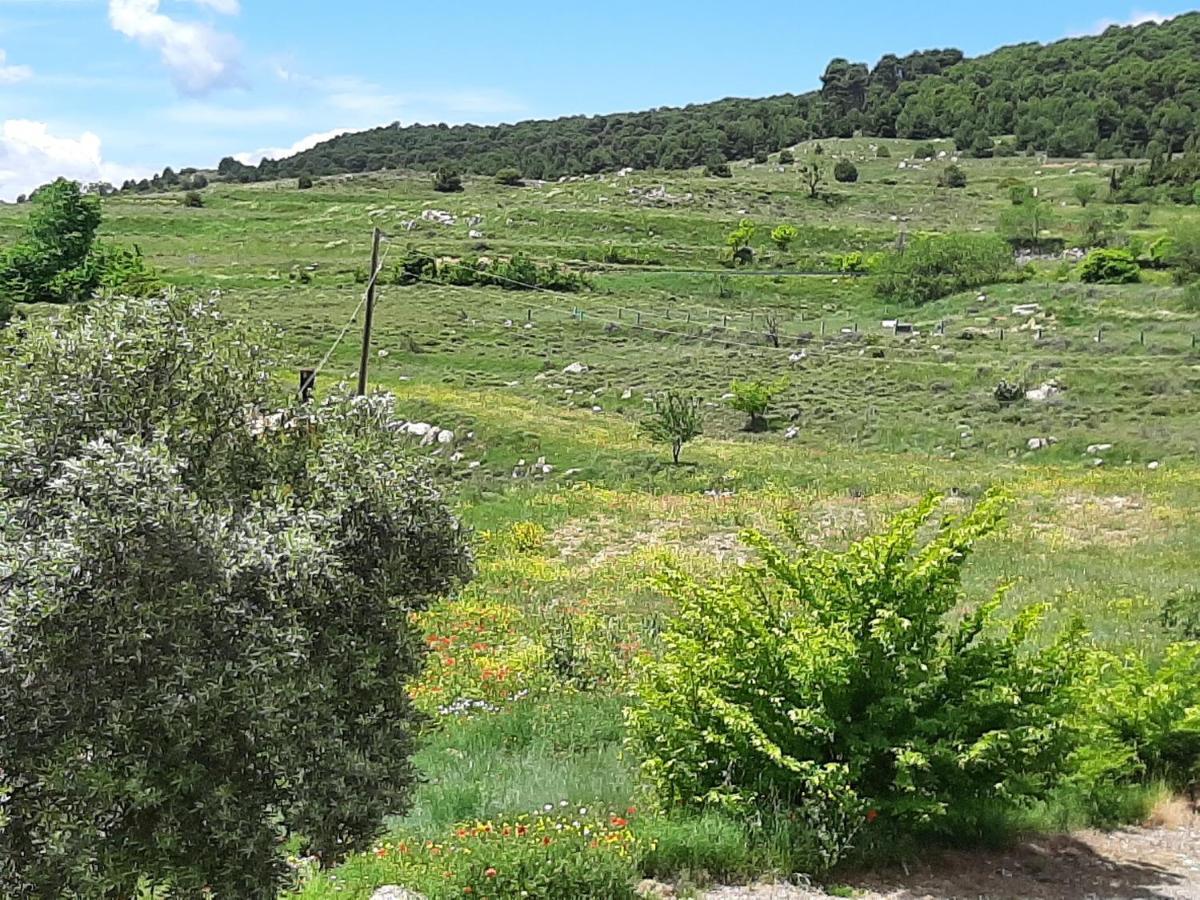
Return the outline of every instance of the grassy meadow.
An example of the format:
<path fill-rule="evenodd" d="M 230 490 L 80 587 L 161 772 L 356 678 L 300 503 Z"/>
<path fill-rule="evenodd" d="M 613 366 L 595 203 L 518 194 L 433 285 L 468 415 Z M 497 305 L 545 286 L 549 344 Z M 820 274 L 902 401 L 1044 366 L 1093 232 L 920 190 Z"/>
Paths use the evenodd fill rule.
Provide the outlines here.
<path fill-rule="evenodd" d="M 1090 180 L 1104 196 L 1110 166 L 1091 160 L 961 159 L 969 185 L 956 191 L 936 184 L 947 161 L 906 161 L 909 141 L 823 141 L 827 171 L 840 156 L 857 162 L 858 183 L 829 183 L 816 201 L 791 166 L 739 163 L 727 180 L 692 172 L 641 172 L 514 187 L 468 177 L 463 194 L 435 194 L 427 174 L 400 172 L 325 179 L 303 192 L 293 182 L 208 188 L 201 208 L 185 208 L 178 195 L 111 197 L 104 202 L 104 237 L 137 245 L 166 280 L 189 292 L 217 292 L 227 315 L 277 328 L 292 364 L 284 379 L 321 360 L 361 299 L 373 226 L 387 235 L 371 357 L 371 384 L 396 392 L 409 418 L 455 430 L 455 444 L 432 451 L 465 519 L 478 533 L 479 577 L 459 595 L 420 616 L 431 651 L 426 674 L 410 690 L 436 724 L 418 760 L 427 780 L 379 852 L 308 879 L 296 896 L 365 898 L 395 877 L 393 848 L 406 840 L 436 840 L 460 822 L 506 822 L 563 803 L 625 818 L 649 847 L 645 875 L 721 879 L 789 868 L 785 840 L 752 846 L 726 822 L 655 818 L 624 743 L 623 700 L 640 655 L 654 652 L 668 607 L 652 577 L 666 557 L 713 575 L 747 558 L 737 534 L 748 525 L 771 532 L 788 515 L 814 543 L 842 546 L 932 490 L 958 510 L 1000 483 L 1016 497 L 1007 529 L 981 546 L 967 569 L 968 593 L 981 600 L 1007 582 L 1006 612 L 1036 601 L 1051 604 L 1047 629 L 1079 616 L 1103 643 L 1156 656 L 1170 639 L 1158 622 L 1164 598 L 1194 584 L 1200 555 L 1200 316 L 1165 272 L 1145 271 L 1141 285 L 1088 286 L 1056 262 L 1038 262 L 1034 278 L 912 308 L 886 304 L 873 294 L 870 279 L 839 270 L 845 253 L 877 253 L 924 232 L 992 232 L 1009 203 L 1009 180 L 1026 181 L 1054 206 L 1049 232 L 1076 247 L 1088 211 L 1125 216 L 1110 227 L 1148 245 L 1198 207 L 1079 207 L 1072 186 Z M 586 273 L 592 289 L 568 294 L 392 282 L 393 265 L 410 247 L 437 257 L 525 255 Z M 651 396 L 668 388 L 684 389 L 703 399 L 706 435 L 685 448 L 681 466 L 637 432 Z M 724 400 L 733 379 L 787 377 L 769 432 L 752 434 Z M 718 263 L 725 237 L 742 218 L 756 223 L 755 263 L 739 270 Z M 357 372 L 360 323 L 355 323 L 319 378 L 318 393 Z M 1060 389 L 1048 401 L 997 402 L 993 391 L 1001 380 Z M 801 233 L 786 253 L 770 244 L 769 231 L 786 222 Z M 18 233 L 22 211 L 0 206 L 0 243 Z M 1069 809 L 1041 811 L 1043 827 L 1080 824 Z M 881 324 L 894 318 L 913 325 L 913 334 L 893 334 Z M 453 226 L 421 219 L 426 210 L 449 211 Z M 1051 446 L 1030 451 L 1031 438 L 1055 439 Z M 777 322 L 778 348 L 764 335 Z"/>

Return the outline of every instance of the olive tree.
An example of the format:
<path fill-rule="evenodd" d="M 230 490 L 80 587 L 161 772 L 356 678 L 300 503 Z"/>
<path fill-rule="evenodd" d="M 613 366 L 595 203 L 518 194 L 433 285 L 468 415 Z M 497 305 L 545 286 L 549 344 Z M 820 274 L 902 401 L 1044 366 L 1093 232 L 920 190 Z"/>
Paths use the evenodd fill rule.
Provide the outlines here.
<path fill-rule="evenodd" d="M 703 419 L 700 402 L 697 398 L 685 396 L 674 391 L 669 391 L 655 398 L 652 413 L 641 423 L 641 430 L 651 440 L 671 446 L 674 464 L 679 463 L 683 446 L 703 434 Z"/>
<path fill-rule="evenodd" d="M 0 347 L 0 734 L 0 897 L 139 897 L 139 885 L 170 885 L 171 897 L 275 898 L 287 871 L 279 845 L 291 837 L 327 864 L 370 845 L 387 814 L 404 811 L 416 776 L 410 761 L 419 720 L 403 687 L 420 666 L 423 646 L 408 617 L 467 577 L 471 563 L 463 531 L 423 469 L 399 438 L 391 399 L 334 397 L 314 406 L 276 395 L 268 343 L 226 323 L 213 307 L 170 297 L 73 308 L 53 324 L 30 323 L 26 336 Z"/>

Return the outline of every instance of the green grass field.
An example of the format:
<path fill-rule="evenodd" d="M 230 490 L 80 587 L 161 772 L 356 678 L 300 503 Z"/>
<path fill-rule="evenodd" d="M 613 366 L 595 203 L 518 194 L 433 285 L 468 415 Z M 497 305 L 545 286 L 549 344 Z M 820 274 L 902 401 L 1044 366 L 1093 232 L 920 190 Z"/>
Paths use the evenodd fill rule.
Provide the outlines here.
<path fill-rule="evenodd" d="M 847 155 L 859 165 L 858 184 L 828 184 L 828 200 L 811 200 L 796 171 L 736 163 L 732 179 L 646 172 L 512 188 L 468 177 L 464 194 L 436 194 L 423 174 L 397 173 L 326 179 L 304 192 L 293 183 L 211 187 L 201 209 L 184 208 L 178 196 L 112 198 L 105 202 L 105 237 L 137 245 L 168 282 L 201 294 L 217 291 L 228 315 L 277 327 L 294 369 L 318 363 L 360 302 L 373 226 L 387 233 L 385 273 L 409 246 L 438 257 L 527 255 L 587 272 L 593 289 L 564 295 L 438 285 L 381 285 L 371 357 L 372 384 L 397 392 L 409 417 L 455 430 L 457 442 L 436 457 L 466 520 L 481 533 L 478 581 L 422 621 L 436 651 L 414 693 L 440 724 L 419 760 L 428 779 L 397 833 L 433 833 L 459 821 L 511 815 L 563 800 L 621 808 L 642 802 L 635 765 L 623 752 L 622 697 L 637 653 L 653 645 L 667 610 L 647 578 L 665 553 L 712 573 L 745 557 L 737 532 L 793 514 L 812 540 L 841 546 L 932 490 L 948 495 L 953 509 L 1004 483 L 1017 499 L 1006 533 L 982 546 L 967 571 L 971 596 L 985 598 L 999 582 L 1012 582 L 1006 608 L 1047 600 L 1052 627 L 1078 614 L 1104 643 L 1157 655 L 1168 639 L 1158 622 L 1164 597 L 1194 584 L 1200 555 L 1200 316 L 1165 272 L 1147 271 L 1138 286 L 1083 286 L 1056 263 L 1039 263 L 1035 278 L 913 308 L 892 307 L 873 296 L 870 280 L 835 271 L 840 254 L 886 250 L 905 232 L 991 232 L 1009 203 L 1006 179 L 1025 180 L 1055 207 L 1050 232 L 1075 247 L 1085 214 L 1071 194 L 1075 182 L 1093 180 L 1103 196 L 1109 167 L 1092 161 L 962 160 L 969 186 L 953 191 L 936 185 L 943 162 L 902 163 L 906 141 L 824 141 L 826 162 Z M 707 432 L 672 466 L 667 448 L 649 445 L 635 428 L 653 393 L 683 388 L 703 398 Z M 723 400 L 733 378 L 788 377 L 771 431 L 751 435 Z M 387 878 L 386 862 L 364 857 L 334 875 L 316 876 L 301 897 L 365 897 Z M 1198 207 L 1131 208 L 1114 228 L 1149 245 Z M 757 223 L 756 261 L 747 274 L 718 264 L 724 237 L 744 217 Z M 360 343 L 355 323 L 319 378 L 318 392 L 356 373 Z M 781 861 L 743 856 L 735 866 L 697 858 L 662 865 L 733 878 Z M 1061 388 L 1051 400 L 999 403 L 992 393 L 1000 380 Z M 438 711 L 462 697 L 486 700 L 501 712 L 460 716 Z M 786 221 L 801 231 L 788 253 L 770 246 L 770 229 Z M 18 233 L 22 212 L 2 207 L 0 243 Z M 891 318 L 913 323 L 915 334 L 890 335 L 880 324 Z M 450 211 L 454 226 L 421 220 L 425 210 Z M 603 264 L 608 247 L 642 264 Z M 553 468 L 546 474 L 522 474 L 541 456 Z M 779 348 L 764 337 L 770 318 L 779 322 Z M 1052 438 L 1054 445 L 1030 452 L 1030 438 Z"/>

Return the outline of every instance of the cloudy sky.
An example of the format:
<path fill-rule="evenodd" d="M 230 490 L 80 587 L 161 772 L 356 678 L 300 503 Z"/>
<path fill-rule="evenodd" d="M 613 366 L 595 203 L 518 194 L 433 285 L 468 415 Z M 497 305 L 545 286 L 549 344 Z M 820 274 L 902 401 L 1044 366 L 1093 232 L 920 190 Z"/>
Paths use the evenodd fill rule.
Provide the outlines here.
<path fill-rule="evenodd" d="M 812 89 L 832 55 L 873 62 L 884 53 L 953 45 L 974 55 L 1008 43 L 1094 32 L 1110 24 L 1159 19 L 1188 9 L 1171 3 L 1144 10 L 1104 0 L 1011 0 L 1002 4 L 861 0 L 852 7 L 836 4 L 753 3 L 740 7 L 710 0 L 577 4 L 558 0 L 502 4 L 461 0 L 452 4 L 370 0 L 0 0 L 0 199 L 10 199 L 56 176 L 116 181 L 173 166 L 211 166 L 227 154 L 249 161 L 295 152 L 336 133 L 393 122 L 494 122 L 580 113 L 598 113 Z"/>

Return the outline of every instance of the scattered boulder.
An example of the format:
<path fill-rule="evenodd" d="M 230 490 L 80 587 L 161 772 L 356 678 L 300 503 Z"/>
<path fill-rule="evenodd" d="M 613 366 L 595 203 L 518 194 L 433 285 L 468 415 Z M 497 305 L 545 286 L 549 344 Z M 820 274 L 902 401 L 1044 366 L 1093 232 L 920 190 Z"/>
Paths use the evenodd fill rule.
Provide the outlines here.
<path fill-rule="evenodd" d="M 448 429 L 438 430 L 436 437 L 438 443 L 444 445 L 453 443 L 455 439 L 455 432 Z"/>
<path fill-rule="evenodd" d="M 1147 469 L 1152 471 L 1157 470 L 1162 464 L 1158 461 L 1153 461 L 1147 464 Z"/>
<path fill-rule="evenodd" d="M 1027 440 L 1027 447 L 1029 451 L 1036 451 L 1044 449 L 1050 446 L 1050 443 L 1048 439 L 1040 437 L 1034 437 Z"/>
<path fill-rule="evenodd" d="M 1036 315 L 1041 312 L 1041 306 L 1037 303 L 1028 303 L 1016 305 L 1012 307 L 1012 314 L 1022 318 L 1027 318 Z"/>
<path fill-rule="evenodd" d="M 565 375 L 575 375 L 584 374 L 589 371 L 589 367 L 582 363 L 576 362 L 569 365 L 562 370 Z"/>
<path fill-rule="evenodd" d="M 793 426 L 788 428 L 784 436 L 786 440 L 793 440 L 799 437 L 800 431 L 799 426 Z"/>
<path fill-rule="evenodd" d="M 469 231 L 469 235 L 470 239 L 474 239 L 476 240 L 484 238 L 483 232 L 473 229 Z"/>
<path fill-rule="evenodd" d="M 1109 443 L 1097 444 L 1089 445 L 1086 451 L 1087 455 L 1095 456 L 1113 449 L 1113 444 Z"/>
<path fill-rule="evenodd" d="M 451 226 L 456 224 L 457 220 L 455 216 L 448 212 L 441 210 L 429 209 L 422 212 L 421 219 L 425 221 L 443 225 Z"/>
<path fill-rule="evenodd" d="M 1035 402 L 1046 402 L 1061 393 L 1061 388 L 1058 383 L 1054 381 L 1042 383 L 1039 387 L 1028 390 L 1025 394 L 1026 399 Z"/>

